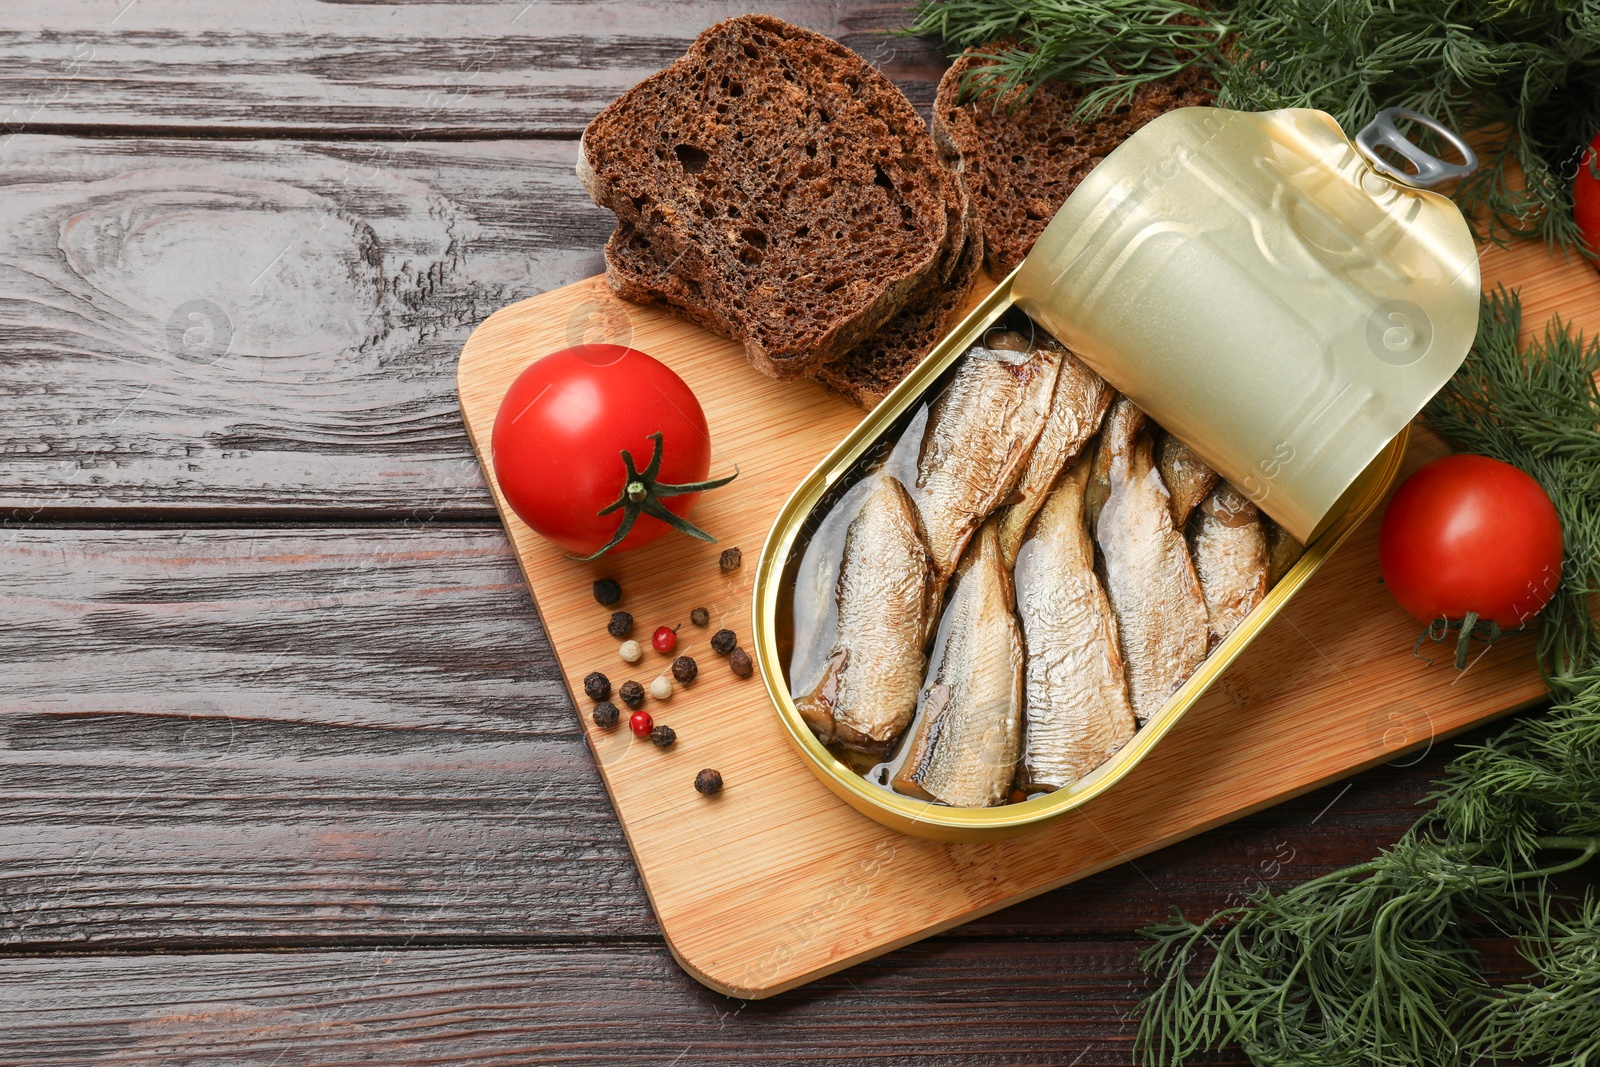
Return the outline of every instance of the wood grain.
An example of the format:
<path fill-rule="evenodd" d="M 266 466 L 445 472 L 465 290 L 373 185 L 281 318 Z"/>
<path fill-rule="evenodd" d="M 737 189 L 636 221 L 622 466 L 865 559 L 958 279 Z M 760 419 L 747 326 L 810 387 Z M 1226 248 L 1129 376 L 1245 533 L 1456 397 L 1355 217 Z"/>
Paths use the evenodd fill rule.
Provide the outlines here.
<path fill-rule="evenodd" d="M 719 19 L 749 11 L 749 5 L 716 0 L 632 2 L 628 0 L 457 2 L 448 4 L 308 3 L 291 0 L 243 6 L 222 0 L 108 4 L 92 0 L 62 0 L 43 7 L 9 13 L 0 41 L 0 132 L 77 126 L 187 128 L 279 135 L 333 131 L 404 139 L 434 136 L 574 136 L 617 95 L 679 57 L 698 33 Z M 929 107 L 945 65 L 942 47 L 931 41 L 886 36 L 909 21 L 909 3 L 838 4 L 804 0 L 772 0 L 759 9 L 834 37 L 878 65 L 920 106 Z"/>
<path fill-rule="evenodd" d="M 405 940 L 409 938 L 571 938 L 650 930 L 648 909 L 519 576 L 498 529 L 156 529 L 135 531 L 64 529 L 15 531 L 0 542 L 0 589 L 8 624 L 0 630 L 0 779 L 0 942 L 10 945 Z"/>
<path fill-rule="evenodd" d="M 462 431 L 454 389 L 454 361 L 471 327 L 500 305 L 595 272 L 612 217 L 591 204 L 574 179 L 575 144 L 538 141 L 462 145 L 93 140 L 25 136 L 10 140 L 0 158 L 0 219 L 8 236 L 0 256 L 0 445 L 6 459 L 0 510 L 174 508 L 293 513 L 492 517 L 493 512 Z"/>
<path fill-rule="evenodd" d="M 680 742 L 666 754 L 587 726 L 607 784 L 668 943 L 691 974 L 737 996 L 767 996 L 1108 867 L 1536 700 L 1544 693 L 1526 636 L 1496 646 L 1474 670 L 1458 676 L 1443 662 L 1429 669 L 1409 654 L 1416 627 L 1383 590 L 1378 575 L 1376 517 L 1363 525 L 1162 742 L 1114 788 L 1027 838 L 953 846 L 907 837 L 873 823 L 832 797 L 792 751 L 763 690 L 716 667 L 656 716 L 679 730 Z M 640 346 L 673 367 L 695 391 L 706 411 L 719 467 L 741 466 L 738 491 L 708 495 L 696 520 L 748 552 L 763 541 L 780 501 L 856 419 L 846 404 L 807 383 L 773 384 L 742 363 L 734 346 L 655 309 L 622 305 L 598 278 L 505 308 L 479 327 L 463 350 L 460 372 L 463 415 L 481 458 L 504 389 L 531 359 L 569 343 L 562 324 L 578 318 L 595 324 L 597 338 Z M 575 565 L 503 508 L 503 518 L 571 687 L 615 649 L 587 592 L 594 577 L 613 574 L 629 592 L 625 605 L 640 619 L 677 622 L 694 603 L 707 604 L 718 621 L 749 619 L 751 567 L 727 579 L 715 571 L 717 547 L 677 538 L 599 564 Z M 730 788 L 711 802 L 682 791 L 701 765 L 718 767 Z M 1419 430 L 1407 470 L 1444 451 L 1438 440 Z"/>
<path fill-rule="evenodd" d="M 1136 941 L 934 943 L 917 946 L 773 1001 L 740 1003 L 701 989 L 680 972 L 661 946 L 590 945 L 523 950 L 389 951 L 0 960 L 0 979 L 7 991 L 0 1017 L 0 1067 L 40 1067 L 61 1064 L 264 1067 L 342 1067 L 351 1063 L 400 1067 L 463 1063 L 501 1067 L 535 1064 L 785 1064 L 823 1061 L 843 1067 L 890 1062 L 907 1067 L 1130 1063 L 1134 1025 L 1125 1018 L 1137 998 Z M 1247 1063 L 1230 1055 L 1215 1063 Z"/>
<path fill-rule="evenodd" d="M 591 205 L 572 175 L 576 146 L 559 140 L 456 144 L 377 144 L 97 139 L 20 136 L 0 154 L 0 215 L 9 238 L 0 254 L 0 450 L 6 456 L 0 515 L 138 514 L 491 518 L 495 514 L 460 424 L 454 389 L 455 359 L 471 328 L 494 308 L 595 273 L 612 217 Z M 1531 325 L 1558 309 L 1592 332 L 1600 328 L 1600 278 L 1528 245 L 1485 252 L 1485 278 L 1523 280 Z M 576 338 L 597 324 L 576 319 L 565 325 Z"/>
<path fill-rule="evenodd" d="M 354 1064 L 406 1067 L 467 1064 L 509 1067 L 551 1063 L 693 1065 L 827 1063 L 842 1067 L 888 1063 L 918 1067 L 1121 1065 L 1132 1063 L 1133 1012 L 1144 983 L 1135 963 L 1138 941 L 1088 939 L 1072 941 L 924 942 L 769 1001 L 732 1001 L 697 986 L 679 971 L 661 946 L 612 944 L 515 949 L 246 953 L 206 956 L 77 957 L 1 960 L 0 1067 L 160 1064 L 164 1067 L 342 1067 Z M 1488 965 L 1516 969 L 1516 955 L 1505 941 L 1480 944 Z M 1233 1051 L 1190 1061 L 1221 1066 L 1250 1062 Z"/>
<path fill-rule="evenodd" d="M 1138 979 L 1128 932 L 1178 904 L 1203 914 L 1260 884 L 1288 884 L 1367 857 L 1407 825 L 1447 749 L 1385 765 L 765 1002 L 731 1002 L 692 983 L 671 961 L 509 550 L 496 528 L 425 525 L 426 516 L 486 519 L 494 514 L 455 413 L 453 366 L 468 329 L 496 306 L 594 274 L 609 223 L 571 179 L 572 137 L 614 95 L 676 57 L 697 31 L 742 7 L 721 2 L 355 3 L 64 0 L 9 13 L 0 34 L 0 206 L 8 238 L 0 257 L 0 528 L 0 655 L 0 941 L 8 952 L 217 950 L 220 954 L 0 958 L 0 1064 L 683 1063 L 1126 1063 Z M 935 45 L 877 36 L 903 21 L 904 5 L 781 1 L 764 8 L 842 39 L 886 71 L 925 110 L 943 66 Z M 1486 254 L 1484 275 L 1526 278 L 1530 328 L 1558 309 L 1597 329 L 1594 273 L 1556 268 L 1537 246 Z M 82 517 L 125 522 L 220 520 L 232 526 L 61 526 Z M 209 299 L 238 331 L 220 353 L 205 317 Z M 239 953 L 240 947 L 382 945 L 370 951 Z M 384 525 L 258 525 L 293 517 Z M 524 946 L 420 951 L 417 946 L 468 942 Z M 1384 728 L 1426 726 L 1408 713 Z"/>

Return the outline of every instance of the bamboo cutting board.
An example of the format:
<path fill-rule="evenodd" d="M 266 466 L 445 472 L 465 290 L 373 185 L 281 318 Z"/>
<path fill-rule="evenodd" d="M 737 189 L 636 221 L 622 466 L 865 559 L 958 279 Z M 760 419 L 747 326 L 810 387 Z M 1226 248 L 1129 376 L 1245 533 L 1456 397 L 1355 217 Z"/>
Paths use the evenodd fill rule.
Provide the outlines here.
<path fill-rule="evenodd" d="M 1528 636 L 1508 637 L 1458 676 L 1442 652 L 1431 667 L 1409 654 L 1417 629 L 1379 584 L 1376 518 L 1358 530 L 1163 742 L 1116 787 L 1032 836 L 996 843 L 947 844 L 904 836 L 861 816 L 832 795 L 794 754 L 758 677 L 737 679 L 706 642 L 723 625 L 749 644 L 753 566 L 774 515 L 795 485 L 863 415 L 812 383 L 774 383 L 749 369 L 737 346 L 657 309 L 624 304 L 594 278 L 508 306 L 482 322 L 463 348 L 457 378 L 464 418 L 544 624 L 579 706 L 581 719 L 667 941 L 685 970 L 711 988 L 742 998 L 764 998 L 1369 767 L 1539 699 L 1542 692 Z M 514 376 L 538 356 L 584 341 L 630 344 L 673 366 L 703 402 L 713 440 L 713 475 L 740 467 L 736 482 L 701 499 L 693 519 L 721 539 L 716 546 L 677 536 L 594 565 L 572 562 L 514 517 L 495 486 L 488 447 L 496 408 Z M 591 724 L 581 679 L 592 670 L 648 684 L 670 661 L 648 650 L 648 634 L 659 624 L 682 625 L 678 651 L 698 660 L 699 680 L 647 709 L 679 734 L 670 750 Z M 1586 263 L 1566 263 L 1530 246 L 1484 252 L 1484 278 L 1521 287 L 1531 329 L 1556 310 L 1592 331 L 1600 324 L 1600 280 Z M 590 583 L 603 576 L 619 579 L 647 658 L 633 668 L 621 661 Z M 727 788 L 712 799 L 691 788 L 697 770 L 720 770 Z M 1407 457 L 1408 471 L 1444 450 L 1422 430 Z M 727 546 L 740 546 L 747 564 L 726 577 L 716 561 Z M 697 605 L 710 609 L 711 625 L 697 629 L 687 619 Z"/>

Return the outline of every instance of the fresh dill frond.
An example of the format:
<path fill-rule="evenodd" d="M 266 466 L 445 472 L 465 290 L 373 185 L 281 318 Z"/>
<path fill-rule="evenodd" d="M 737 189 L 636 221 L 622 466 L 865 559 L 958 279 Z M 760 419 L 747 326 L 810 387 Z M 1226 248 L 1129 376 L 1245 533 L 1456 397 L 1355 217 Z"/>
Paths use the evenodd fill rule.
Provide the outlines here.
<path fill-rule="evenodd" d="M 1127 101 L 1139 86 L 1196 65 L 1217 82 L 1219 106 L 1242 110 L 1311 107 L 1331 113 L 1352 136 L 1386 106 L 1408 107 L 1431 115 L 1459 130 L 1485 130 L 1484 165 L 1453 193 L 1482 239 L 1538 238 L 1567 250 L 1581 248 L 1571 211 L 1573 178 L 1600 123 L 1600 6 L 1586 0 L 1390 0 L 1247 0 L 1192 4 L 1177 0 L 920 0 L 910 32 L 939 36 L 958 48 L 993 45 L 993 64 L 968 72 L 962 89 L 969 94 L 998 89 L 995 99 L 1019 105 L 1045 80 L 1057 80 L 1083 89 L 1077 117 L 1086 120 Z"/>
<path fill-rule="evenodd" d="M 1535 935 L 1523 940 L 1523 953 L 1534 971 L 1535 979 L 1503 987 L 1490 1008 L 1475 1025 L 1468 1043 L 1472 1052 L 1486 1060 L 1538 1063 L 1550 1067 L 1591 1067 L 1600 1062 L 1600 902 L 1591 897 L 1569 918 L 1546 917 Z"/>
<path fill-rule="evenodd" d="M 1016 106 L 1026 102 L 1041 83 L 1059 79 L 1087 90 L 1078 110 L 1079 117 L 1089 119 L 1130 99 L 1140 85 L 1175 74 L 1197 63 L 1214 64 L 1231 29 L 1227 23 L 1183 0 L 1096 0 L 1088 5 L 1075 0 L 948 0 L 920 5 L 912 33 L 938 36 L 964 48 L 1005 40 L 1011 44 L 994 52 L 994 64 L 967 72 L 962 91 L 974 94 L 997 90 L 996 97 Z"/>
<path fill-rule="evenodd" d="M 1196 923 L 1179 915 L 1144 932 L 1153 942 L 1140 959 L 1157 986 L 1141 1008 L 1140 1045 L 1146 1065 L 1178 1065 L 1201 1053 L 1236 1043 L 1258 1064 L 1442 1067 L 1461 1064 L 1465 1047 L 1460 1039 L 1496 1000 L 1470 939 L 1476 934 L 1521 934 L 1528 926 L 1523 914 L 1530 901 L 1543 898 L 1526 884 L 1564 869 L 1591 853 L 1554 837 L 1542 844 L 1558 856 L 1545 867 L 1518 869 L 1477 859 L 1478 849 L 1411 832 L 1376 860 L 1306 882 L 1280 894 L 1261 890 L 1245 905 Z M 1190 975 L 1196 961 L 1209 959 L 1198 981 Z"/>
<path fill-rule="evenodd" d="M 1600 665 L 1591 665 L 1585 672 L 1566 678 L 1567 696 L 1542 715 L 1521 720 L 1492 740 L 1462 750 L 1428 799 L 1435 802 L 1432 817 L 1445 840 L 1472 841 L 1507 864 L 1531 862 L 1541 840 L 1551 836 L 1600 837 Z"/>

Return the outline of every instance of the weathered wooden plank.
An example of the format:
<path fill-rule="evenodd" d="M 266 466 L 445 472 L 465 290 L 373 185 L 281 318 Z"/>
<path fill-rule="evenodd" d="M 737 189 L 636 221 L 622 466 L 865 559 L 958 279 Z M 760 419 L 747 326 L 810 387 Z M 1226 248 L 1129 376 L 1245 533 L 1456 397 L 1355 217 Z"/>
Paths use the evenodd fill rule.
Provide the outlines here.
<path fill-rule="evenodd" d="M 358 133 L 407 138 L 441 135 L 573 136 L 614 97 L 677 58 L 700 31 L 724 17 L 749 11 L 748 5 L 717 0 L 606 0 L 579 3 L 521 0 L 440 4 L 306 3 L 292 0 L 253 6 L 206 0 L 157 4 L 63 0 L 9 15 L 0 37 L 0 137 L 7 131 L 71 125 Z M 806 0 L 774 0 L 760 9 L 834 37 L 880 66 L 918 105 L 930 105 L 944 65 L 942 47 L 931 41 L 888 37 L 908 21 L 909 3 L 838 4 Z"/>
<path fill-rule="evenodd" d="M 570 142 L 516 141 L 485 144 L 382 144 L 104 140 L 25 136 L 10 141 L 0 161 L 0 390 L 0 511 L 51 508 L 177 507 L 492 516 L 493 510 L 460 424 L 454 377 L 459 347 L 474 324 L 506 302 L 597 272 L 612 216 L 592 206 L 574 176 L 576 145 Z"/>
<path fill-rule="evenodd" d="M 455 361 L 472 326 L 501 305 L 599 272 L 611 215 L 591 205 L 572 174 L 577 146 L 561 140 L 447 144 L 103 139 L 25 136 L 7 141 L 0 156 L 0 219 L 9 240 L 0 249 L 0 515 L 96 509 L 228 509 L 237 514 L 491 517 L 494 513 L 460 424 L 455 388 Z M 1556 308 L 1593 332 L 1600 280 L 1530 244 L 1484 253 L 1484 276 L 1524 285 L 1530 330 Z M 570 322 L 571 339 L 581 340 L 592 322 Z"/>
<path fill-rule="evenodd" d="M 228 1063 L 231 1067 L 341 1067 L 346 1064 L 421 1065 L 469 1063 L 491 1067 L 562 1063 L 611 1064 L 892 1063 L 918 1067 L 1129 1063 L 1134 1025 L 1127 1017 L 1141 990 L 1134 941 L 926 943 L 899 951 L 770 1001 L 738 1002 L 708 991 L 680 972 L 662 946 L 594 946 L 509 950 L 307 952 L 202 956 L 87 957 L 1 960 L 0 1065 Z M 1230 1055 L 1219 1063 L 1248 1062 Z"/>
<path fill-rule="evenodd" d="M 0 629 L 0 781 L 0 941 L 19 943 L 338 938 L 601 936 L 621 922 L 634 932 L 650 931 L 649 910 L 524 588 L 497 529 L 29 531 L 0 544 L 0 588 L 8 625 Z"/>
<path fill-rule="evenodd" d="M 0 943 L 15 948 L 490 940 L 535 942 L 660 936 L 625 843 L 504 537 L 497 529 L 438 526 L 411 528 L 23 529 L 0 533 L 0 663 Z M 1413 820 L 1413 805 L 1446 756 L 1438 750 L 1408 768 L 1383 768 L 1226 827 L 969 925 L 952 936 L 1095 937 L 1129 932 L 1178 905 L 1199 914 L 1238 898 L 1258 883 L 1287 884 L 1367 857 Z"/>

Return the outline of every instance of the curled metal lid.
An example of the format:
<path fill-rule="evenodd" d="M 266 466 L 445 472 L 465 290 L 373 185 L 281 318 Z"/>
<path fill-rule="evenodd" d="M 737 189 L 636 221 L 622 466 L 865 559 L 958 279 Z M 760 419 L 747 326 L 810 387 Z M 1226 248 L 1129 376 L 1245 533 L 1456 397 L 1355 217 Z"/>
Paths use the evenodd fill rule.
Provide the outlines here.
<path fill-rule="evenodd" d="M 1307 108 L 1251 113 L 1186 107 L 1154 119 L 1110 154 L 1071 194 L 1016 274 L 1012 291 L 1018 305 L 1302 541 L 1310 541 L 1329 520 L 1359 475 L 1459 367 L 1477 331 L 1480 278 L 1475 244 L 1460 210 L 1444 196 L 1418 187 L 1461 175 L 1464 168 L 1394 144 L 1396 116 L 1434 127 L 1474 165 L 1470 148 L 1432 121 L 1392 108 L 1363 132 L 1368 149 L 1353 143 L 1328 114 Z M 1385 144 L 1411 161 L 1415 175 L 1383 162 L 1376 148 Z"/>

